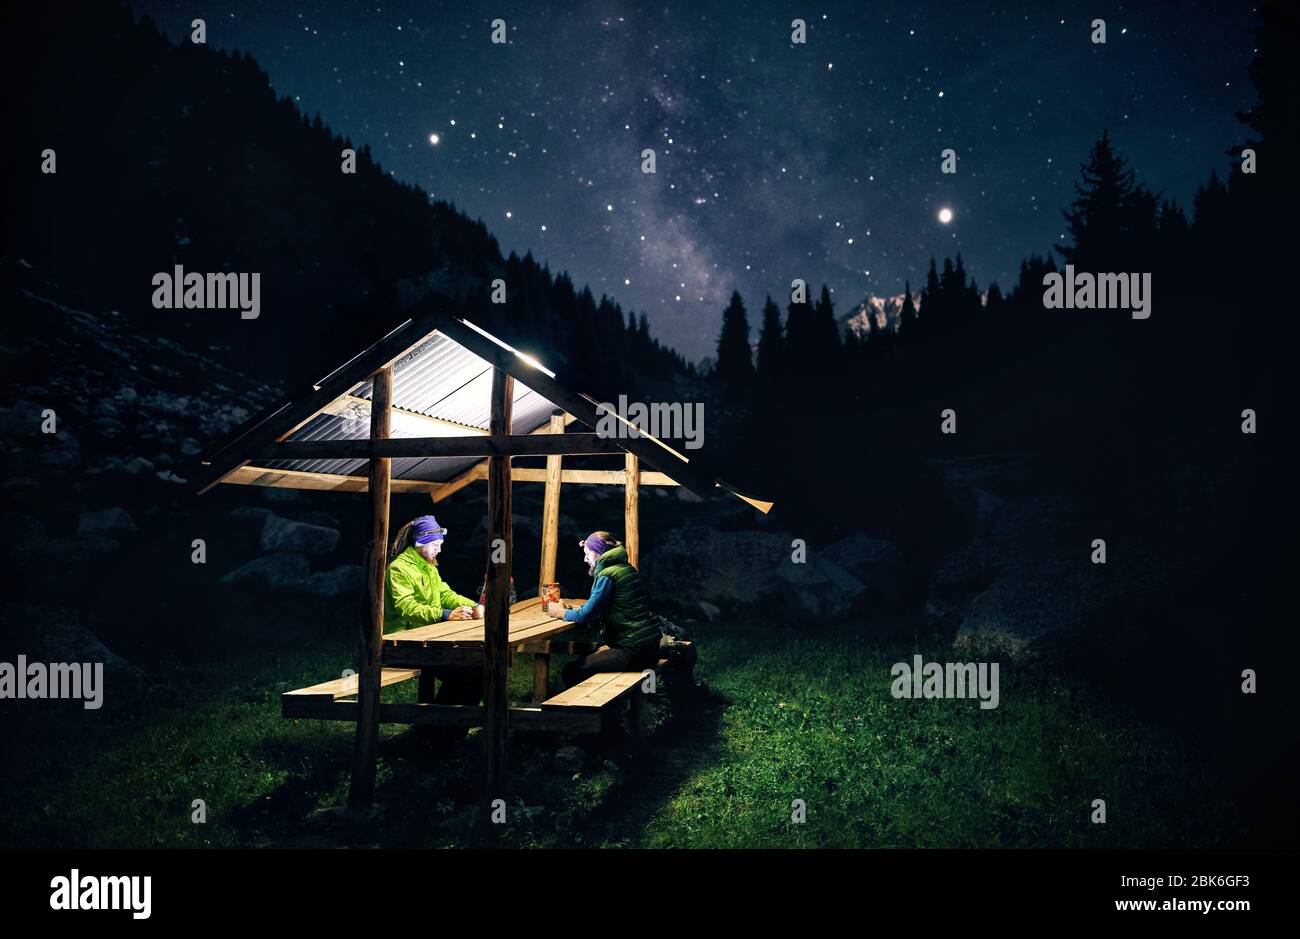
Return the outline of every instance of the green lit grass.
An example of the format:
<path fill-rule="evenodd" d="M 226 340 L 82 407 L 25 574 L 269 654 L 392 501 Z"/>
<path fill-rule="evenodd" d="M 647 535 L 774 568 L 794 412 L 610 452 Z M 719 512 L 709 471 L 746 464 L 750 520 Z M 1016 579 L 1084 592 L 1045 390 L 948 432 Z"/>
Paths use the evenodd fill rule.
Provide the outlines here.
<path fill-rule="evenodd" d="M 902 642 L 871 646 L 845 633 L 757 640 L 738 628 L 709 627 L 698 672 L 719 698 L 695 716 L 656 721 L 647 744 L 636 752 L 615 745 L 576 775 L 553 771 L 548 741 L 522 739 L 515 748 L 514 803 L 498 841 L 521 846 L 782 847 L 1205 846 L 1232 842 L 1233 809 L 1209 793 L 1194 758 L 1087 693 L 1068 687 L 1045 667 L 1001 662 L 1001 706 L 982 711 L 975 701 L 910 701 L 891 698 L 889 666 L 919 651 L 929 659 L 952 659 L 950 648 Z M 384 758 L 379 773 L 381 817 L 362 827 L 309 821 L 313 812 L 344 803 L 353 742 L 352 725 L 281 719 L 277 689 L 318 682 L 352 664 L 341 642 L 255 674 L 230 664 L 171 677 L 171 703 L 159 706 L 157 691 L 90 726 L 76 714 L 9 739 L 8 763 L 15 768 L 0 816 L 0 843 L 99 847 L 377 844 L 445 847 L 470 843 L 479 786 L 474 738 L 445 759 Z M 531 665 L 522 656 L 511 671 L 511 693 L 523 701 L 531 688 Z M 1106 799 L 1108 822 L 1097 826 L 1088 820 L 1093 798 Z M 385 690 L 385 700 L 411 700 L 414 682 Z M 207 825 L 190 823 L 193 799 L 207 801 Z M 807 824 L 790 822 L 795 798 L 807 803 Z M 13 732 L 17 715 L 11 708 L 4 730 Z M 384 726 L 387 741 L 405 728 Z"/>

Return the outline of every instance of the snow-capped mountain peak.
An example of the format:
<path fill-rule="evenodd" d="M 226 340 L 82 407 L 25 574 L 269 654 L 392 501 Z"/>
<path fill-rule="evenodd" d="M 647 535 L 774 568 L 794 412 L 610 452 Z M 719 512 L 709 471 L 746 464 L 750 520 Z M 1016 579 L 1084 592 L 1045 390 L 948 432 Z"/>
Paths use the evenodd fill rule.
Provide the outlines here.
<path fill-rule="evenodd" d="M 842 334 L 851 333 L 856 336 L 863 337 L 873 330 L 882 328 L 895 329 L 905 301 L 905 294 L 901 292 L 891 296 L 868 296 L 840 320 Z M 919 293 L 913 291 L 912 300 L 915 307 L 919 312 L 921 299 Z"/>

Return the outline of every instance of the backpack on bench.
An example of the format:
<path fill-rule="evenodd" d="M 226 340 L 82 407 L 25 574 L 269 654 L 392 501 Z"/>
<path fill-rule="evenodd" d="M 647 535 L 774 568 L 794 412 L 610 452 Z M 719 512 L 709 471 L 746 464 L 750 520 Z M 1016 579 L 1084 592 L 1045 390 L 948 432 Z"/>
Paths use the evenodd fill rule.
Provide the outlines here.
<path fill-rule="evenodd" d="M 693 643 L 688 633 L 682 628 L 661 615 L 656 615 L 661 635 L 660 642 L 660 657 L 668 662 L 670 667 L 689 669 L 695 664 L 697 654 Z"/>

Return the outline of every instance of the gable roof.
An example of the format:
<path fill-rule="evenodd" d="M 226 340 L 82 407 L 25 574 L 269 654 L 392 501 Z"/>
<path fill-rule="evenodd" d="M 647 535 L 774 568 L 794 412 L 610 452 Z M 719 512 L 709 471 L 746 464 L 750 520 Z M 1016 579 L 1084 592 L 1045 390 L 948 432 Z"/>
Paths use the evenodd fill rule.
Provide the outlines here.
<path fill-rule="evenodd" d="M 553 411 L 560 408 L 595 430 L 604 412 L 599 401 L 569 386 L 546 367 L 454 313 L 456 302 L 436 292 L 427 295 L 408 311 L 408 319 L 387 335 L 303 391 L 270 406 L 239 427 L 228 439 L 200 456 L 201 467 L 192 482 L 201 494 L 255 460 L 257 454 L 275 441 L 368 440 L 372 373 L 389 364 L 393 364 L 393 414 L 390 437 L 459 437 L 486 434 L 489 422 L 492 368 L 499 368 L 516 378 L 511 434 L 528 434 L 546 426 Z M 766 513 L 773 504 L 741 492 L 662 440 L 640 431 L 639 436 L 610 438 L 615 447 L 635 454 L 644 462 L 700 496 L 710 496 L 721 488 Z M 296 477 L 304 488 L 333 488 L 319 482 L 346 476 L 365 489 L 367 458 L 256 460 L 257 467 Z M 482 460 L 482 456 L 392 457 L 394 489 L 422 488 L 417 484 L 447 482 Z"/>

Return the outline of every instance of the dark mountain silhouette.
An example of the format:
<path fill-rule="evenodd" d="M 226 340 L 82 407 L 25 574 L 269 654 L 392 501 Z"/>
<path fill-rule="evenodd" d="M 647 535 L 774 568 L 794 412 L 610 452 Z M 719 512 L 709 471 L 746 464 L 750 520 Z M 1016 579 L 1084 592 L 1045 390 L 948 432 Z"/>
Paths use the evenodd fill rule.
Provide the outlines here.
<path fill-rule="evenodd" d="M 610 299 L 594 295 L 526 255 L 505 257 L 484 224 L 388 175 L 367 146 L 341 137 L 276 93 L 250 54 L 166 41 L 148 16 L 136 21 L 124 5 L 60 1 L 20 10 L 49 41 L 39 49 L 13 47 L 22 29 L 8 31 L 4 58 L 22 74 L 26 96 L 18 110 L 11 147 L 30 163 L 47 149 L 55 152 L 57 175 L 9 173 L 5 258 L 58 288 L 63 300 L 83 309 L 119 311 L 140 333 L 167 337 L 273 384 L 310 382 L 323 363 L 341 362 L 398 324 L 400 308 L 431 286 L 464 299 L 468 314 L 513 343 L 561 367 L 580 361 L 594 392 L 626 391 L 641 380 L 664 382 L 690 374 L 688 366 Z M 261 274 L 260 316 L 242 321 L 237 311 L 153 309 L 151 277 L 179 265 L 187 272 L 256 272 Z M 490 284 L 499 277 L 509 286 L 505 304 L 491 303 Z M 342 172 L 344 149 L 355 150 L 355 174 Z M 87 75 L 112 76 L 110 81 L 85 81 Z"/>

